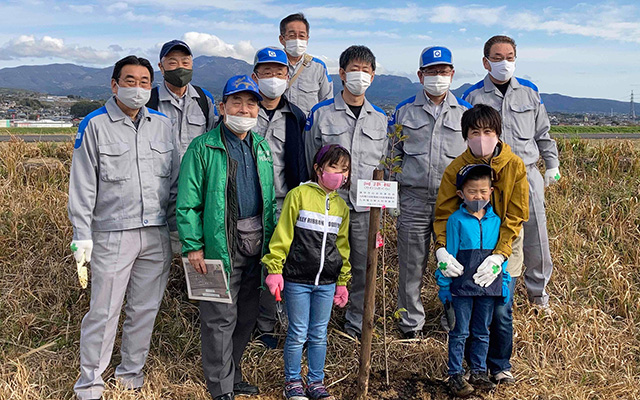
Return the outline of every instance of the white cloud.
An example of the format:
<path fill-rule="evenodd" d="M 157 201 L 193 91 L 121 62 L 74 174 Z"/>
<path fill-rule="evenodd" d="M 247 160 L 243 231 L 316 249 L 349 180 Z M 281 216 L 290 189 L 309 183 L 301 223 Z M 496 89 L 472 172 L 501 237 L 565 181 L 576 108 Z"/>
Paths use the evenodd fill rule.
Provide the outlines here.
<path fill-rule="evenodd" d="M 505 7 L 488 8 L 472 7 L 439 6 L 432 9 L 429 13 L 429 21 L 433 23 L 443 23 L 448 24 L 453 23 L 457 24 L 466 23 L 474 23 L 486 26 L 494 25 L 502 22 L 502 15 Z"/>
<path fill-rule="evenodd" d="M 88 14 L 93 12 L 93 6 L 91 5 L 69 5 L 69 9 L 70 9 L 74 12 L 84 14 Z"/>
<path fill-rule="evenodd" d="M 30 57 L 35 58 L 42 58 L 55 57 L 64 59 L 75 62 L 94 64 L 101 64 L 113 61 L 118 57 L 118 53 L 112 49 L 106 50 L 99 50 L 89 47 L 82 47 L 75 45 L 66 45 L 62 39 L 45 36 L 39 39 L 32 35 L 22 35 L 7 42 L 4 46 L 0 47 L 0 52 L 9 59 Z"/>
<path fill-rule="evenodd" d="M 327 37 L 344 39 L 357 38 L 380 37 L 394 39 L 399 39 L 402 37 L 397 33 L 393 32 L 381 31 L 357 30 L 343 30 L 328 28 L 317 28 L 310 31 L 313 38 L 317 37 L 321 37 L 325 38 Z"/>
<path fill-rule="evenodd" d="M 124 2 L 115 2 L 117 3 L 110 4 L 106 6 L 106 8 L 107 12 L 112 13 L 120 12 L 124 11 L 128 9 L 128 4 Z"/>
<path fill-rule="evenodd" d="M 240 59 L 252 63 L 255 55 L 256 50 L 249 41 L 240 41 L 235 45 L 226 43 L 215 35 L 197 32 L 188 32 L 184 34 L 182 39 L 190 46 L 193 52 L 199 55 L 230 57 Z"/>
<path fill-rule="evenodd" d="M 272 17 L 287 13 L 288 9 L 277 5 L 271 0 L 226 0 L 222 1 L 200 0 L 183 0 L 179 1 L 171 0 L 127 0 L 131 4 L 142 5 L 155 7 L 159 7 L 172 10 L 179 10 L 183 11 L 190 10 L 195 10 L 216 9 L 234 12 L 245 12 L 249 11 L 269 17 Z"/>

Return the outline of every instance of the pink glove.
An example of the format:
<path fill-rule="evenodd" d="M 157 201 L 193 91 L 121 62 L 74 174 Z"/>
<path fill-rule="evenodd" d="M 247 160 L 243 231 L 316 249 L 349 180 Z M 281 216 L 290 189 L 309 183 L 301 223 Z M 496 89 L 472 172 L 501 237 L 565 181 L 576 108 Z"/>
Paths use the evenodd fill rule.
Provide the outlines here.
<path fill-rule="evenodd" d="M 349 295 L 346 286 L 336 286 L 336 288 L 334 298 L 334 304 L 341 308 L 345 307 L 348 301 L 348 297 Z"/>
<path fill-rule="evenodd" d="M 284 281 L 282 275 L 283 274 L 270 274 L 266 277 L 265 282 L 269 289 L 271 293 L 271 294 L 275 296 L 276 288 L 280 288 L 281 292 L 284 288 Z"/>

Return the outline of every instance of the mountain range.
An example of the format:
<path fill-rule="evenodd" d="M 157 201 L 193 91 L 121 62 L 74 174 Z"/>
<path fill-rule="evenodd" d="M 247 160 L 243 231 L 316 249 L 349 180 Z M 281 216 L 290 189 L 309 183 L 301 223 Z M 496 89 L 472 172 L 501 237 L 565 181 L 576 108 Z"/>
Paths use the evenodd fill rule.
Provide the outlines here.
<path fill-rule="evenodd" d="M 0 69 L 0 88 L 26 89 L 56 95 L 72 95 L 95 99 L 106 99 L 111 95 L 109 84 L 113 67 L 101 68 L 94 68 L 70 64 L 51 64 L 47 65 L 10 67 Z M 200 56 L 194 59 L 193 83 L 209 90 L 218 100 L 226 80 L 233 75 L 251 73 L 253 66 L 244 61 L 228 57 Z M 580 113 L 613 113 L 625 114 L 629 113 L 629 104 L 621 101 L 591 98 L 578 98 L 557 94 L 541 93 L 542 98 L 549 112 Z M 393 107 L 401 101 L 416 94 L 422 86 L 405 77 L 381 74 L 377 76 L 367 92 L 367 98 L 373 103 L 385 108 Z M 343 89 L 341 83 L 337 75 L 332 75 L 335 94 Z M 458 97 L 472 84 L 466 83 L 452 91 Z M 156 70 L 154 83 L 158 84 L 163 80 L 160 72 Z"/>

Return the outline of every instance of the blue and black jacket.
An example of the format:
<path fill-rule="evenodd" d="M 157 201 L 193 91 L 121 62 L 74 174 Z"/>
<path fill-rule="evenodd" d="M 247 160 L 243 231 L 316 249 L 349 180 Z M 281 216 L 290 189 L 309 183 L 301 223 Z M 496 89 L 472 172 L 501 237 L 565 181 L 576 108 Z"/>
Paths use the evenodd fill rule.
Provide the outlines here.
<path fill-rule="evenodd" d="M 498 240 L 501 221 L 489 203 L 485 208 L 486 213 L 481 220 L 468 212 L 465 205 L 461 204 L 460 208 L 449 217 L 446 228 L 446 250 L 457 259 L 464 268 L 463 276 L 453 278 L 448 278 L 443 276 L 439 269 L 436 270 L 436 278 L 439 286 L 444 289 L 448 287 L 452 295 L 463 296 L 502 296 L 503 280 L 510 281 L 510 277 L 506 270 L 508 261 L 503 262 L 501 274 L 486 288 L 481 287 L 474 282 L 473 276 L 486 257 L 492 254 Z"/>

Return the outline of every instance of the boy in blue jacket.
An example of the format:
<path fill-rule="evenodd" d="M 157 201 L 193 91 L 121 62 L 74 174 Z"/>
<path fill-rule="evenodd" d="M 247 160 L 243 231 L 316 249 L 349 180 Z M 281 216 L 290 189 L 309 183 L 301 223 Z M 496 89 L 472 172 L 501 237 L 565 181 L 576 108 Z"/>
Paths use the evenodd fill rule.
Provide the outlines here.
<path fill-rule="evenodd" d="M 482 279 L 478 284 L 474 282 L 474 275 L 482 261 L 493 252 L 498 240 L 501 220 L 493 211 L 490 201 L 493 190 L 492 183 L 492 168 L 485 164 L 470 164 L 461 168 L 456 177 L 457 194 L 462 200 L 461 207 L 448 218 L 446 229 L 447 242 L 446 249 L 464 268 L 463 274 L 455 278 L 446 278 L 438 268 L 436 272 L 436 279 L 440 289 L 438 295 L 445 306 L 452 305 L 455 315 L 455 323 L 449 334 L 449 358 L 448 363 L 449 387 L 454 396 L 463 397 L 470 395 L 475 389 L 490 390 L 496 386 L 488 378 L 486 362 L 489 343 L 489 330 L 496 301 L 508 301 L 509 295 L 508 283 L 512 280 L 506 271 L 507 261 L 502 264 L 502 270 L 493 275 L 494 279 Z M 464 371 L 462 364 L 465 352 L 465 343 L 471 332 L 469 366 L 471 374 L 468 383 L 464 378 Z"/>

